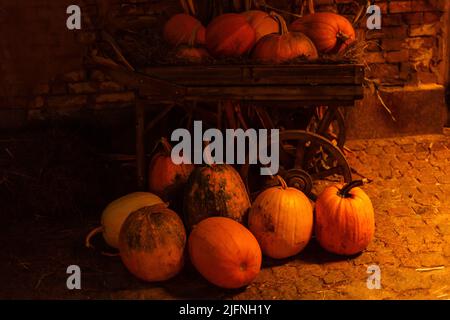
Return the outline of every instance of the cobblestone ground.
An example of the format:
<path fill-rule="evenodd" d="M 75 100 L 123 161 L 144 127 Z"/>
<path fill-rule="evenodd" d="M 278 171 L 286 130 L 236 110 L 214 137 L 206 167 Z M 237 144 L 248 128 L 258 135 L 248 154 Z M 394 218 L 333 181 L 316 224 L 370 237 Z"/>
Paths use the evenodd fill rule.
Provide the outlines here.
<path fill-rule="evenodd" d="M 450 299 L 450 130 L 443 135 L 423 136 L 378 140 L 350 141 L 347 146 L 354 152 L 347 154 L 349 162 L 358 173 L 374 181 L 364 188 L 372 200 L 376 215 L 376 231 L 375 238 L 366 251 L 355 257 L 345 258 L 332 255 L 321 249 L 314 240 L 302 253 L 292 259 L 279 261 L 265 260 L 263 268 L 256 280 L 247 288 L 237 291 L 225 291 L 208 284 L 188 265 L 181 275 L 167 282 L 155 285 L 139 282 L 128 274 L 117 258 L 104 257 L 83 248 L 79 243 L 88 229 L 80 230 L 79 234 L 71 234 L 69 244 L 72 249 L 67 250 L 67 243 L 56 243 L 52 250 L 60 261 L 73 261 L 81 266 L 83 272 L 83 291 L 70 292 L 64 288 L 67 275 L 55 259 L 44 264 L 56 264 L 55 271 L 33 276 L 33 287 L 27 297 L 80 298 L 173 299 L 186 298 L 221 299 Z M 368 268 L 371 264 L 379 266 L 381 273 L 381 289 L 367 289 Z"/>

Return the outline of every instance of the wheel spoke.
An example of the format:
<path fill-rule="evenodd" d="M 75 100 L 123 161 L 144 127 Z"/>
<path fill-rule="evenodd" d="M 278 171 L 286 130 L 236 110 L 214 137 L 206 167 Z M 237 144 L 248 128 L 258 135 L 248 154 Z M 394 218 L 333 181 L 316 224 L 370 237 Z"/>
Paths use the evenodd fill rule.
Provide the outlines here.
<path fill-rule="evenodd" d="M 332 108 L 328 107 L 323 117 L 320 121 L 318 125 L 317 133 L 320 135 L 324 135 L 327 131 L 330 126 L 331 123 L 335 117 L 337 108 Z"/>
<path fill-rule="evenodd" d="M 299 168 L 297 169 L 303 168 L 304 164 L 305 149 L 304 146 L 300 140 L 297 144 L 295 155 L 294 169 L 295 168 Z"/>
<path fill-rule="evenodd" d="M 335 167 L 322 171 L 312 174 L 311 175 L 312 179 L 315 180 L 323 179 L 330 176 L 338 174 L 341 174 L 342 170 L 342 167 L 340 166 L 336 166 L 338 167 Z"/>
<path fill-rule="evenodd" d="M 328 110 L 332 111 L 329 107 L 323 116 L 317 109 L 310 121 L 308 125 L 307 130 L 311 132 L 317 133 L 331 141 L 335 140 L 338 147 L 342 150 L 344 146 L 346 138 L 346 134 L 345 121 L 344 116 L 339 108 L 334 108 L 334 114 L 331 120 L 326 119 L 327 113 L 328 115 Z"/>

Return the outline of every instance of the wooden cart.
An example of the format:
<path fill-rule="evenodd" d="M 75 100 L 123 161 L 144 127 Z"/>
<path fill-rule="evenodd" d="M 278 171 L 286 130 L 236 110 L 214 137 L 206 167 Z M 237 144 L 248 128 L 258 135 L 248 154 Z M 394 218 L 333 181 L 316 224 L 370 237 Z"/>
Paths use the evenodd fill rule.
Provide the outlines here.
<path fill-rule="evenodd" d="M 284 130 L 279 134 L 285 159 L 280 172 L 289 185 L 300 188 L 314 200 L 313 181 L 337 175 L 347 182 L 352 179 L 350 169 L 342 151 L 345 134 L 345 127 L 342 116 L 338 108 L 354 106 L 355 100 L 363 98 L 363 87 L 364 69 L 362 65 L 350 64 L 296 64 L 294 65 L 220 65 L 198 66 L 171 66 L 149 67 L 139 71 L 131 70 L 122 67 L 102 66 L 103 70 L 116 81 L 134 90 L 136 94 L 136 146 L 138 186 L 144 188 L 146 183 L 145 142 L 145 133 L 177 105 L 185 107 L 193 106 L 200 101 L 241 101 L 254 103 L 258 117 L 265 127 L 276 126 L 271 122 L 270 108 L 263 109 L 258 107 L 264 105 L 275 107 L 294 104 L 298 106 L 309 107 L 327 106 L 318 118 L 313 130 Z M 163 107 L 158 115 L 148 122 L 146 118 L 146 109 L 148 105 Z M 334 121 L 339 128 L 338 136 L 333 142 L 329 129 Z M 246 180 L 251 172 L 247 166 L 240 170 Z M 219 118 L 222 110 L 218 108 L 215 113 Z"/>

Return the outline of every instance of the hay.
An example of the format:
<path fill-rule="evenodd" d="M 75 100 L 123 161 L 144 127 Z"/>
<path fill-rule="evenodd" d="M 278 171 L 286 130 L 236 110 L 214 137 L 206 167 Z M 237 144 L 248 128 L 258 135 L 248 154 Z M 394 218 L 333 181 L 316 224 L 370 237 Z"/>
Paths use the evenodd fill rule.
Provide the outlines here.
<path fill-rule="evenodd" d="M 193 63 L 184 59 L 177 57 L 177 48 L 172 48 L 166 44 L 162 36 L 162 30 L 159 28 L 146 28 L 144 29 L 131 31 L 131 30 L 117 32 L 114 36 L 115 42 L 117 43 L 121 53 L 135 69 L 140 69 L 151 66 L 175 66 L 192 65 Z M 361 41 L 350 45 L 344 53 L 340 54 L 324 54 L 315 60 L 308 60 L 304 57 L 300 57 L 280 64 L 283 65 L 306 64 L 353 64 L 363 62 L 365 51 L 370 42 Z M 251 59 L 247 55 L 242 57 L 217 59 L 212 58 L 203 60 L 201 65 L 234 65 L 259 64 L 259 62 Z M 107 56 L 120 63 L 113 49 L 109 44 L 103 43 L 100 50 Z"/>

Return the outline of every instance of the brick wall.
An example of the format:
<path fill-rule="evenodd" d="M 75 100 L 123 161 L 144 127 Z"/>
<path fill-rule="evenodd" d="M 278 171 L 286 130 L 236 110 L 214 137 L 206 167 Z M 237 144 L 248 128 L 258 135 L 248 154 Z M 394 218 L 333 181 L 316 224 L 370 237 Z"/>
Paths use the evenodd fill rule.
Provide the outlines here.
<path fill-rule="evenodd" d="M 12 1 L 0 0 L 5 3 L 0 11 L 0 28 L 6 31 L 6 41 L 0 42 L 0 71 L 3 76 L 0 80 L 0 127 L 21 125 L 31 118 L 45 117 L 52 113 L 65 114 L 80 110 L 101 110 L 131 106 L 134 100 L 134 95 L 118 84 L 113 82 L 98 70 L 87 68 L 82 58 L 95 41 L 95 26 L 98 10 L 95 0 L 66 0 L 56 1 L 36 0 L 31 3 L 25 0 Z M 435 94 L 429 112 L 435 107 L 441 112 L 443 105 L 443 93 L 435 85 L 445 84 L 447 76 L 447 15 L 445 11 L 449 1 L 441 0 L 380 0 L 374 2 L 382 8 L 382 30 L 367 30 L 364 18 L 357 30 L 359 40 L 366 41 L 368 47 L 365 56 L 367 67 L 367 77 L 381 85 L 398 91 L 404 98 L 391 107 L 393 112 L 400 121 L 393 122 L 386 112 L 369 93 L 357 109 L 348 114 L 350 137 L 370 137 L 412 133 L 424 131 L 435 131 L 439 126 L 439 116 L 423 128 L 424 122 L 418 124 L 415 129 L 410 124 L 411 118 L 401 116 L 404 112 L 415 112 L 399 105 L 409 105 L 407 92 L 411 92 L 412 87 L 418 90 L 432 90 Z M 122 16 L 137 15 L 156 15 L 164 18 L 179 10 L 177 0 L 108 0 L 114 2 L 117 13 Z M 355 9 L 354 0 L 315 0 L 317 11 L 337 11 L 351 14 Z M 70 3 L 82 6 L 82 31 L 69 31 L 65 28 L 66 8 Z M 271 1 L 278 8 L 288 1 Z"/>
<path fill-rule="evenodd" d="M 383 28 L 378 31 L 367 31 L 363 29 L 359 30 L 360 38 L 373 43 L 368 49 L 369 52 L 366 57 L 369 66 L 368 73 L 369 77 L 381 79 L 382 84 L 389 85 L 420 84 L 433 83 L 443 84 L 446 76 L 445 67 L 447 62 L 445 54 L 447 41 L 445 28 L 446 22 L 445 5 L 448 1 L 443 0 L 435 1 L 420 0 L 416 1 L 408 1 L 404 1 L 377 2 L 382 9 L 383 19 Z"/>
<path fill-rule="evenodd" d="M 99 7 L 98 2 L 109 2 L 114 5 L 113 12 L 120 16 L 145 15 L 156 15 L 164 18 L 179 10 L 176 0 L 123 0 L 54 0 L 18 0 L 14 1 L 0 0 L 0 26 L 3 36 L 0 46 L 0 75 L 0 128 L 11 128 L 26 125 L 28 120 L 43 119 L 53 115 L 73 115 L 82 110 L 105 110 L 133 106 L 134 94 L 106 77 L 101 71 L 89 67 L 84 58 L 96 40 L 96 29 Z M 82 13 L 82 30 L 69 31 L 66 27 L 66 8 L 72 4 L 80 5 Z"/>
<path fill-rule="evenodd" d="M 38 109 L 43 110 L 49 106 L 52 95 L 62 96 L 68 93 L 66 85 L 58 81 L 52 81 L 58 77 L 73 70 L 81 70 L 83 66 L 83 57 L 89 44 L 95 40 L 91 18 L 96 10 L 95 3 L 87 1 L 81 2 L 83 13 L 83 32 L 77 32 L 69 31 L 66 27 L 66 8 L 74 2 L 70 0 L 51 1 L 45 0 L 17 0 L 13 1 L 1 0 L 0 9 L 0 28 L 2 32 L 2 41 L 0 41 L 0 106 L 0 127 L 14 127 L 26 123 L 29 114 Z M 77 97 L 73 100 L 78 102 L 78 106 L 82 106 L 82 99 Z M 61 79 L 72 80 L 66 77 L 61 76 Z"/>

